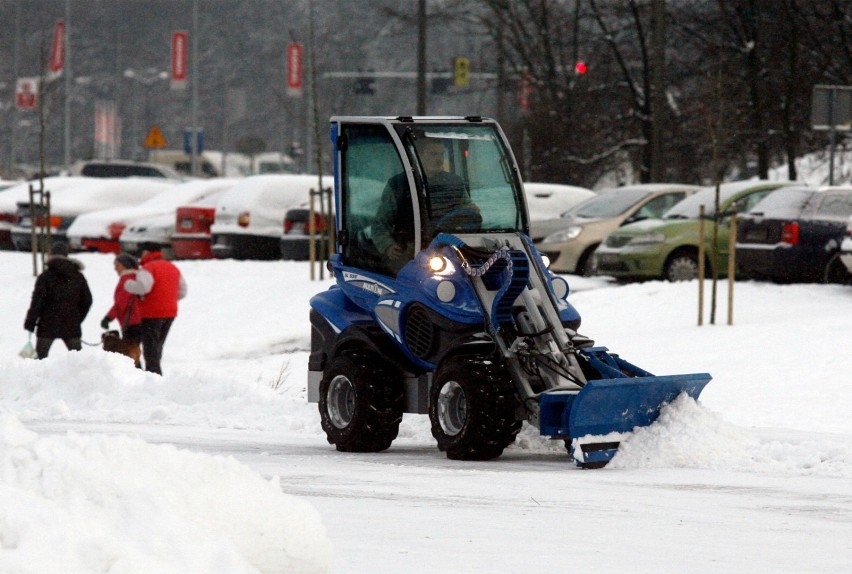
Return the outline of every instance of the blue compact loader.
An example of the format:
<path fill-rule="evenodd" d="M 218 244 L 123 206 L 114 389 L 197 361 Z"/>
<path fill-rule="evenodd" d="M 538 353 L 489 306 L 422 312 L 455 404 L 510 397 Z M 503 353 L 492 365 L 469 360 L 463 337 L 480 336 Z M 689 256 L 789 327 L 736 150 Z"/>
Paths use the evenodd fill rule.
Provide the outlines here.
<path fill-rule="evenodd" d="M 505 136 L 496 122 L 485 117 L 370 117 L 332 116 L 336 216 L 334 249 L 328 264 L 337 284 L 311 299 L 311 351 L 309 360 L 308 401 L 317 403 L 327 440 L 342 452 L 378 452 L 387 449 L 396 437 L 403 413 L 428 414 L 438 448 L 453 460 L 486 460 L 496 458 L 514 441 L 525 420 L 546 436 L 564 441 L 572 459 L 584 468 L 603 467 L 614 455 L 624 434 L 655 421 L 662 406 L 683 392 L 696 399 L 711 377 L 708 373 L 654 376 L 579 334 L 580 316 L 568 300 L 569 283 L 551 272 L 528 236 L 529 220 L 520 173 Z"/>

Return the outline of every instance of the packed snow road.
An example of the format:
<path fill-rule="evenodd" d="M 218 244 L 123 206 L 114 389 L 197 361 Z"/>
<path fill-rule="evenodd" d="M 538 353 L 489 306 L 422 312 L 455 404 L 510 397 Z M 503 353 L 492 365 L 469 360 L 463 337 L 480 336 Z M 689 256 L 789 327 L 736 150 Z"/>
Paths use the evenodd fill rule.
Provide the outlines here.
<path fill-rule="evenodd" d="M 0 300 L 0 530 L 0 572 L 104 572 L 107 564 L 131 564 L 127 572 L 328 572 L 336 573 L 597 571 L 602 572 L 846 572 L 852 560 L 852 388 L 852 355 L 841 350 L 848 338 L 852 291 L 839 286 L 738 283 L 734 325 L 695 326 L 696 285 L 658 283 L 618 286 L 603 280 L 568 277 L 575 291 L 571 298 L 584 317 L 583 333 L 657 375 L 708 370 L 714 377 L 699 401 L 675 401 L 656 424 L 632 435 L 608 469 L 582 472 L 569 462 L 562 444 L 543 439 L 528 427 L 497 461 L 451 462 L 435 447 L 426 417 L 407 414 L 392 448 L 380 454 L 339 454 L 325 440 L 316 406 L 304 401 L 308 342 L 307 299 L 331 282 L 309 282 L 306 265 L 281 262 L 179 262 L 190 288 L 166 347 L 163 377 L 136 371 L 127 359 L 89 347 L 71 354 L 56 343 L 47 361 L 25 361 L 15 356 L 26 337 L 21 327 L 33 281 L 26 254 L 0 253 L 9 288 Z M 97 338 L 97 324 L 109 304 L 115 279 L 108 256 L 82 255 L 96 303 L 84 326 L 84 340 Z M 250 474 L 272 480 L 279 500 Z M 41 570 L 19 566 L 37 557 Z M 207 498 L 187 503 L 197 491 Z"/>
<path fill-rule="evenodd" d="M 317 437 L 289 436 L 266 432 L 107 424 L 47 423 L 30 426 L 38 432 L 66 431 L 122 433 L 213 455 L 232 456 L 266 476 L 277 476 L 283 491 L 311 502 L 320 511 L 333 546 L 333 572 L 384 573 L 411 572 L 489 572 L 510 573 L 540 571 L 721 572 L 805 572 L 820 563 L 822 572 L 843 572 L 848 565 L 852 498 L 848 480 L 806 476 L 782 476 L 724 470 L 673 468 L 585 472 L 572 466 L 558 449 L 510 450 L 496 462 L 462 463 L 447 460 L 437 449 L 419 439 L 402 439 L 386 454 L 339 454 Z"/>

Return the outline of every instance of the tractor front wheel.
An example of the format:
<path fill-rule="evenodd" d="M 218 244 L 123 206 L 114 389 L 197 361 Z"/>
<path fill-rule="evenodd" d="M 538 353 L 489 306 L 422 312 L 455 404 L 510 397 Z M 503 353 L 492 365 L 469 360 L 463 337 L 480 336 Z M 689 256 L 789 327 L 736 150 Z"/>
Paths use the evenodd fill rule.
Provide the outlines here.
<path fill-rule="evenodd" d="M 322 426 L 326 433 L 328 442 L 335 445 L 338 451 L 349 452 L 379 452 L 388 448 L 397 435 L 404 408 L 402 375 L 393 368 L 382 363 L 374 353 L 363 351 L 352 351 L 343 353 L 331 360 L 324 373 L 320 386 L 319 408 Z"/>
<path fill-rule="evenodd" d="M 513 443 L 522 423 L 514 417 L 517 403 L 512 382 L 505 370 L 495 363 L 471 356 L 461 356 L 449 359 L 439 368 L 431 389 L 429 413 L 433 435 L 437 440 L 440 450 L 445 451 L 448 458 L 460 460 L 489 460 L 500 456 L 505 447 Z"/>

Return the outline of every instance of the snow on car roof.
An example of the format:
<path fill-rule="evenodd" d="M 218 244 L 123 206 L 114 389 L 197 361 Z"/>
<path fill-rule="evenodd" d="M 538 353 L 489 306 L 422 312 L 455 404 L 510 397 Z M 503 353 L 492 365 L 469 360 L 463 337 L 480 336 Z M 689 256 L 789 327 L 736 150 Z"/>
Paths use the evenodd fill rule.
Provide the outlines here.
<path fill-rule="evenodd" d="M 137 218 L 163 214 L 169 214 L 174 218 L 174 213 L 178 206 L 188 203 L 209 195 L 226 190 L 235 184 L 239 180 L 223 179 L 213 179 L 209 180 L 195 180 L 183 183 L 171 183 L 161 187 L 154 195 L 145 200 L 134 205 L 119 204 L 119 207 L 110 207 L 85 213 L 77 217 L 68 230 L 68 237 L 98 236 L 103 235 L 110 224 L 115 223 L 129 223 Z"/>
<path fill-rule="evenodd" d="M 40 189 L 40 183 L 38 180 L 20 182 L 10 187 L 0 191 L 0 212 L 9 213 L 14 213 L 17 209 L 18 202 L 29 202 L 29 187 L 32 185 L 36 190 Z M 95 178 L 72 177 L 66 176 L 53 176 L 44 178 L 44 189 L 51 192 L 52 195 L 60 190 L 77 184 L 83 181 L 95 180 Z"/>
<path fill-rule="evenodd" d="M 528 207 L 530 220 L 535 221 L 550 219 L 556 214 L 560 213 L 596 195 L 594 191 L 582 187 L 548 183 L 524 182 L 524 189 Z"/>
<path fill-rule="evenodd" d="M 288 209 L 308 205 L 310 197 L 310 190 L 318 188 L 320 178 L 316 175 L 268 174 L 251 176 L 238 183 L 223 194 L 216 208 L 215 222 L 211 228 L 212 233 L 228 231 L 242 234 L 254 233 L 280 235 L 283 219 Z M 237 224 L 237 215 L 250 212 L 250 230 Z M 323 175 L 323 187 L 327 188 L 333 186 L 333 177 Z"/>

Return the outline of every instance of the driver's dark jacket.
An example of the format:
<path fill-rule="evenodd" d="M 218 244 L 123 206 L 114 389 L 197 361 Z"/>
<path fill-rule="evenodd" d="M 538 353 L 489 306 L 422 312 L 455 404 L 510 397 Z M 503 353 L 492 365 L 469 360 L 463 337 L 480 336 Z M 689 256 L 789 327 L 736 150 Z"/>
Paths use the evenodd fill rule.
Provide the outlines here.
<path fill-rule="evenodd" d="M 414 218 L 407 178 L 403 172 L 392 177 L 384 188 L 376 219 L 373 225 L 373 242 L 380 253 L 386 253 L 395 243 L 402 246 L 409 260 L 413 257 Z M 430 222 L 435 222 L 452 210 L 471 201 L 463 180 L 455 174 L 447 172 L 440 172 L 430 176 L 427 185 L 429 200 L 431 204 L 431 218 L 428 209 L 424 209 L 428 221 L 424 221 L 424 236 L 429 237 Z"/>

